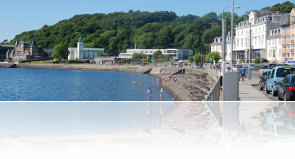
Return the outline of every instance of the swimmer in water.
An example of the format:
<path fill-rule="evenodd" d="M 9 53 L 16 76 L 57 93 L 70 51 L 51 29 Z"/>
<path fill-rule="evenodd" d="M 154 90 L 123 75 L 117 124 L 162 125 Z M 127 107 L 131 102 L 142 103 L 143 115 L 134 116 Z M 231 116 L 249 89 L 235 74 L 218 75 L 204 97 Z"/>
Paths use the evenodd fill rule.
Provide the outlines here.
<path fill-rule="evenodd" d="M 147 92 L 151 98 L 151 95 L 152 97 L 151 91 L 150 87 L 149 89 L 148 87 Z"/>

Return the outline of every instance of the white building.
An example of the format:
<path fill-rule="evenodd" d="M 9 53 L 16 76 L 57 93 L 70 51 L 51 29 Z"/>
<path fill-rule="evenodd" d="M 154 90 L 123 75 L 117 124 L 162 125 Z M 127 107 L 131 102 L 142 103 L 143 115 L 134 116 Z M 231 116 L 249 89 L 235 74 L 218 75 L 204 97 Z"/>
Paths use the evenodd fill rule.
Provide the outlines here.
<path fill-rule="evenodd" d="M 274 13 L 267 11 L 251 11 L 249 14 L 249 20 L 241 22 L 236 26 L 233 47 L 233 54 L 232 56 L 234 61 L 238 62 L 243 59 L 247 59 L 249 55 L 248 52 L 250 48 L 250 23 L 251 25 L 251 58 L 252 60 L 259 57 L 265 58 L 272 63 L 279 63 L 281 58 L 281 52 L 282 48 L 280 39 L 282 34 L 281 25 L 286 23 L 286 20 L 290 18 L 288 13 Z M 217 37 L 211 45 L 211 51 L 222 52 L 221 37 Z M 231 61 L 231 52 L 230 39 L 231 38 L 227 37 L 226 48 L 226 61 Z"/>
<path fill-rule="evenodd" d="M 281 23 L 282 24 L 284 19 L 290 15 L 287 13 L 274 13 L 267 11 L 251 11 L 249 14 L 249 19 L 246 21 L 241 22 L 237 25 L 235 29 L 236 33 L 236 40 L 235 42 L 236 48 L 234 51 L 234 55 L 232 55 L 238 59 L 248 58 L 248 51 L 250 48 L 249 44 L 250 30 L 250 23 L 251 25 L 251 31 L 252 29 L 251 36 L 252 37 L 251 44 L 251 59 L 254 59 L 260 57 L 264 58 L 268 58 L 267 52 L 268 54 L 268 46 L 267 41 L 269 38 L 270 34 L 270 30 L 274 30 L 281 27 Z M 273 58 L 269 59 L 273 61 Z"/>
<path fill-rule="evenodd" d="M 267 40 L 267 59 L 268 59 L 270 63 L 281 63 L 281 49 L 282 51 L 281 34 L 282 30 L 283 29 L 280 28 L 276 29 L 270 30 L 269 37 Z"/>
<path fill-rule="evenodd" d="M 124 58 L 128 59 L 132 58 L 133 54 L 136 53 L 142 53 L 148 56 L 152 56 L 153 54 L 154 53 L 159 50 L 161 51 L 163 55 L 167 55 L 174 59 L 178 59 L 185 60 L 194 55 L 192 50 L 178 49 L 128 49 L 127 48 L 126 53 L 120 53 L 119 58 Z"/>
<path fill-rule="evenodd" d="M 220 53 L 220 57 L 222 57 L 222 37 L 216 37 L 218 38 L 214 38 L 214 42 L 211 45 L 211 52 L 216 52 Z M 226 61 L 230 61 L 231 57 L 230 58 L 231 47 L 231 43 L 230 38 L 231 40 L 230 36 L 226 36 L 226 46 L 225 59 Z M 235 44 L 233 45 L 233 49 L 235 50 Z M 235 36 L 234 38 L 234 42 L 235 43 Z"/>
<path fill-rule="evenodd" d="M 81 36 L 77 44 L 77 48 L 68 48 L 69 51 L 68 60 L 83 59 L 90 59 L 97 58 L 99 55 L 99 53 L 104 53 L 104 49 L 102 48 L 84 48 Z"/>

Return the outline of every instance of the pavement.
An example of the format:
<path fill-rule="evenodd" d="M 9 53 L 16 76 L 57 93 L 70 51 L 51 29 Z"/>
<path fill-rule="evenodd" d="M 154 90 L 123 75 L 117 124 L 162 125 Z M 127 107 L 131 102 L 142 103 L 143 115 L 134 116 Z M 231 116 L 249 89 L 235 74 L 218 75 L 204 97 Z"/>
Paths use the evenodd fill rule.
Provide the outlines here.
<path fill-rule="evenodd" d="M 255 134 L 259 134 L 264 131 L 262 125 L 261 121 L 262 115 L 261 113 L 265 112 L 265 110 L 279 104 L 278 102 L 273 101 L 277 101 L 277 97 L 273 97 L 269 94 L 268 94 L 264 91 L 259 90 L 258 86 L 260 73 L 253 73 L 253 76 L 251 80 L 250 80 L 246 78 L 243 82 L 242 79 L 239 83 L 239 95 L 240 99 L 239 106 L 239 121 L 242 125 L 246 125 L 251 130 L 250 132 Z"/>
<path fill-rule="evenodd" d="M 239 83 L 239 93 L 240 101 L 275 101 L 270 96 L 266 95 L 265 91 L 262 91 L 258 89 L 259 78 L 258 78 L 260 74 L 258 73 L 253 73 L 253 78 L 250 80 L 246 78 L 243 82 L 242 79 Z"/>

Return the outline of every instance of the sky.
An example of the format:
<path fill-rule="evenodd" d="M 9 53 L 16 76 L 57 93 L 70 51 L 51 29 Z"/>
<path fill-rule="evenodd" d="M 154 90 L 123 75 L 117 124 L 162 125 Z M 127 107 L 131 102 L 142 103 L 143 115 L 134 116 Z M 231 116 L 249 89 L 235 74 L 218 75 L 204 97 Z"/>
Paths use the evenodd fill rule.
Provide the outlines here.
<path fill-rule="evenodd" d="M 1 19 L 0 28 L 0 43 L 5 39 L 12 40 L 16 35 L 26 31 L 35 30 L 39 29 L 46 24 L 47 25 L 53 25 L 61 20 L 68 19 L 78 14 L 108 13 L 117 12 L 121 11 L 126 12 L 130 10 L 151 11 L 149 12 L 158 11 L 173 11 L 179 16 L 190 14 L 200 16 L 202 16 L 210 12 L 215 12 L 220 14 L 224 8 L 232 6 L 232 0 L 140 0 L 67 0 L 0 0 L 0 15 Z M 234 11 L 240 16 L 250 10 L 259 10 L 264 7 L 273 5 L 279 3 L 285 2 L 287 0 L 235 0 L 235 5 L 239 5 L 241 8 Z M 224 11 L 232 11 L 228 9 Z"/>

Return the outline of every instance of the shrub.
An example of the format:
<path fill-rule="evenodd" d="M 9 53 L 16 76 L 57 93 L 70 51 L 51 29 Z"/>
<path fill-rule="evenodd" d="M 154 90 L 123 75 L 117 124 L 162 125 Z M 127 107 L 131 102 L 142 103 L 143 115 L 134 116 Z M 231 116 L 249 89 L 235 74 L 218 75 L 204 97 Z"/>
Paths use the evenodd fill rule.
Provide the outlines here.
<path fill-rule="evenodd" d="M 253 62 L 256 64 L 260 63 L 260 58 L 258 58 L 260 57 L 256 58 Z M 269 62 L 267 59 L 262 59 L 262 63 L 265 63 Z"/>

